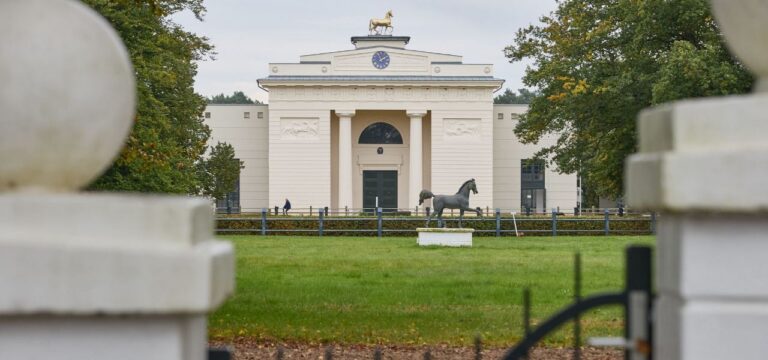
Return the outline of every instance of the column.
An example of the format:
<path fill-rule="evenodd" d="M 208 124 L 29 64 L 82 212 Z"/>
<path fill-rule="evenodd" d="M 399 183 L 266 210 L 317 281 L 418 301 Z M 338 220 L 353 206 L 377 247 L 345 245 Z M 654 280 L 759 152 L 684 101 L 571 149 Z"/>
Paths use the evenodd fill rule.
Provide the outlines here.
<path fill-rule="evenodd" d="M 768 128 L 764 113 L 768 106 L 767 88 L 758 86 L 756 94 L 681 101 L 646 110 L 638 118 L 639 152 L 629 158 L 626 174 L 628 203 L 634 208 L 652 209 L 660 212 L 656 251 L 656 287 L 659 294 L 655 304 L 653 357 L 658 360 L 761 359 L 766 357 L 766 335 L 768 331 L 768 269 L 765 256 L 768 252 L 768 192 L 764 183 L 768 175 L 768 143 L 765 138 Z M 730 47 L 745 65 L 751 68 L 761 84 L 768 78 L 768 68 L 764 66 L 768 46 L 754 35 L 757 29 L 766 29 L 765 12 L 754 13 L 754 7 L 765 2 L 712 0 L 713 11 Z"/>
<path fill-rule="evenodd" d="M 353 193 L 352 170 L 352 141 L 351 122 L 352 118 L 355 114 L 355 110 L 347 111 L 341 111 L 337 110 L 336 114 L 339 118 L 339 135 L 338 140 L 339 152 L 338 167 L 339 165 L 338 190 L 338 206 L 339 210 L 343 210 L 346 206 L 353 208 Z"/>
<path fill-rule="evenodd" d="M 420 192 L 423 188 L 422 173 L 422 158 L 423 154 L 422 141 L 422 118 L 426 115 L 426 111 L 408 111 L 407 114 L 410 119 L 410 123 L 409 168 L 409 192 L 408 205 L 411 210 L 418 206 Z"/>

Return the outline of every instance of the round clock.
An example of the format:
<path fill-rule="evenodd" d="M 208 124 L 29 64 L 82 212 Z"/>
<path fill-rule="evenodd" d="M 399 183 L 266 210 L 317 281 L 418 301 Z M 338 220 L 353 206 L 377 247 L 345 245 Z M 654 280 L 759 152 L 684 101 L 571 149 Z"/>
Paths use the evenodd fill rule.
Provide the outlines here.
<path fill-rule="evenodd" d="M 378 51 L 372 55 L 372 64 L 378 69 L 382 69 L 387 68 L 390 62 L 390 58 L 388 54 L 386 52 L 382 51 Z"/>

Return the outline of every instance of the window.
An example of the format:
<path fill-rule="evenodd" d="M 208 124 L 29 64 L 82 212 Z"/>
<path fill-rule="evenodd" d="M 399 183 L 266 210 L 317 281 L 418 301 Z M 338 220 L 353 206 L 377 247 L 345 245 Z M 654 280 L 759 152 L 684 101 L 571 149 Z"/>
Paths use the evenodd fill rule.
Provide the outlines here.
<path fill-rule="evenodd" d="M 205 112 L 204 115 L 205 118 L 207 119 L 211 118 L 211 113 L 209 112 Z"/>
<path fill-rule="evenodd" d="M 217 199 L 216 201 L 217 213 L 241 213 L 240 200 L 240 183 L 239 178 L 236 181 L 235 188 L 233 191 L 225 195 L 224 199 Z M 239 161 L 239 158 L 234 160 Z"/>
<path fill-rule="evenodd" d="M 545 172 L 545 164 L 544 160 L 538 159 L 521 159 L 521 181 L 524 188 L 535 188 L 544 187 Z M 524 186 L 527 184 L 532 186 Z"/>
<path fill-rule="evenodd" d="M 244 112 L 244 118 L 246 119 L 250 119 L 250 112 Z"/>
<path fill-rule="evenodd" d="M 511 113 L 510 115 L 510 119 L 513 120 L 518 120 L 520 118 L 520 114 L 516 113 Z"/>
<path fill-rule="evenodd" d="M 541 213 L 546 211 L 545 171 L 546 167 L 544 160 L 538 159 L 521 159 L 521 209 L 527 212 L 532 211 L 535 213 Z"/>
<path fill-rule="evenodd" d="M 503 117 L 503 113 L 498 113 L 497 115 L 497 119 L 500 120 L 501 120 L 505 117 Z"/>
<path fill-rule="evenodd" d="M 394 126 L 383 122 L 378 122 L 368 126 L 360 135 L 358 143 L 361 144 L 403 144 L 402 136 Z"/>
<path fill-rule="evenodd" d="M 264 113 L 262 112 L 257 112 L 257 118 L 259 119 L 263 119 L 264 115 Z"/>

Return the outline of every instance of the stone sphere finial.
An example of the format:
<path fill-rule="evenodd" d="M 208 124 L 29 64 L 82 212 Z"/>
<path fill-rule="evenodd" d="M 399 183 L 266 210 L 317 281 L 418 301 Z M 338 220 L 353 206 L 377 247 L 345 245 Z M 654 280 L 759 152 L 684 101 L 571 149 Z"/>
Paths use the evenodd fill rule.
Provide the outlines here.
<path fill-rule="evenodd" d="M 79 1 L 59 0 L 2 0 L 0 4 L 0 192 L 41 190 L 46 191 L 71 191 L 85 186 L 106 170 L 122 147 L 133 123 L 136 93 L 133 71 L 128 54 L 119 36 L 102 17 Z"/>
<path fill-rule="evenodd" d="M 726 43 L 731 50 L 751 71 L 758 78 L 754 92 L 764 92 L 768 91 L 768 49 L 768 42 L 763 41 L 765 36 L 768 32 L 768 0 L 711 0 L 713 13 L 725 37 Z"/>

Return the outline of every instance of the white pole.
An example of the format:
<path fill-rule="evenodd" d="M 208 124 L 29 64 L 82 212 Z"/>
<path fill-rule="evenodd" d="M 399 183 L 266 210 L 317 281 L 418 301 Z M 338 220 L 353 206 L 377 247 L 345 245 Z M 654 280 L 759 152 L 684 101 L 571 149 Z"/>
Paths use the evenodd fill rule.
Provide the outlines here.
<path fill-rule="evenodd" d="M 518 231 L 516 223 L 515 214 L 517 214 L 513 211 L 511 212 L 513 219 L 514 228 L 516 236 L 517 237 L 519 237 Z"/>
<path fill-rule="evenodd" d="M 375 198 L 375 207 L 377 208 L 379 207 L 378 202 L 379 204 L 378 199 L 379 199 L 377 195 Z"/>

